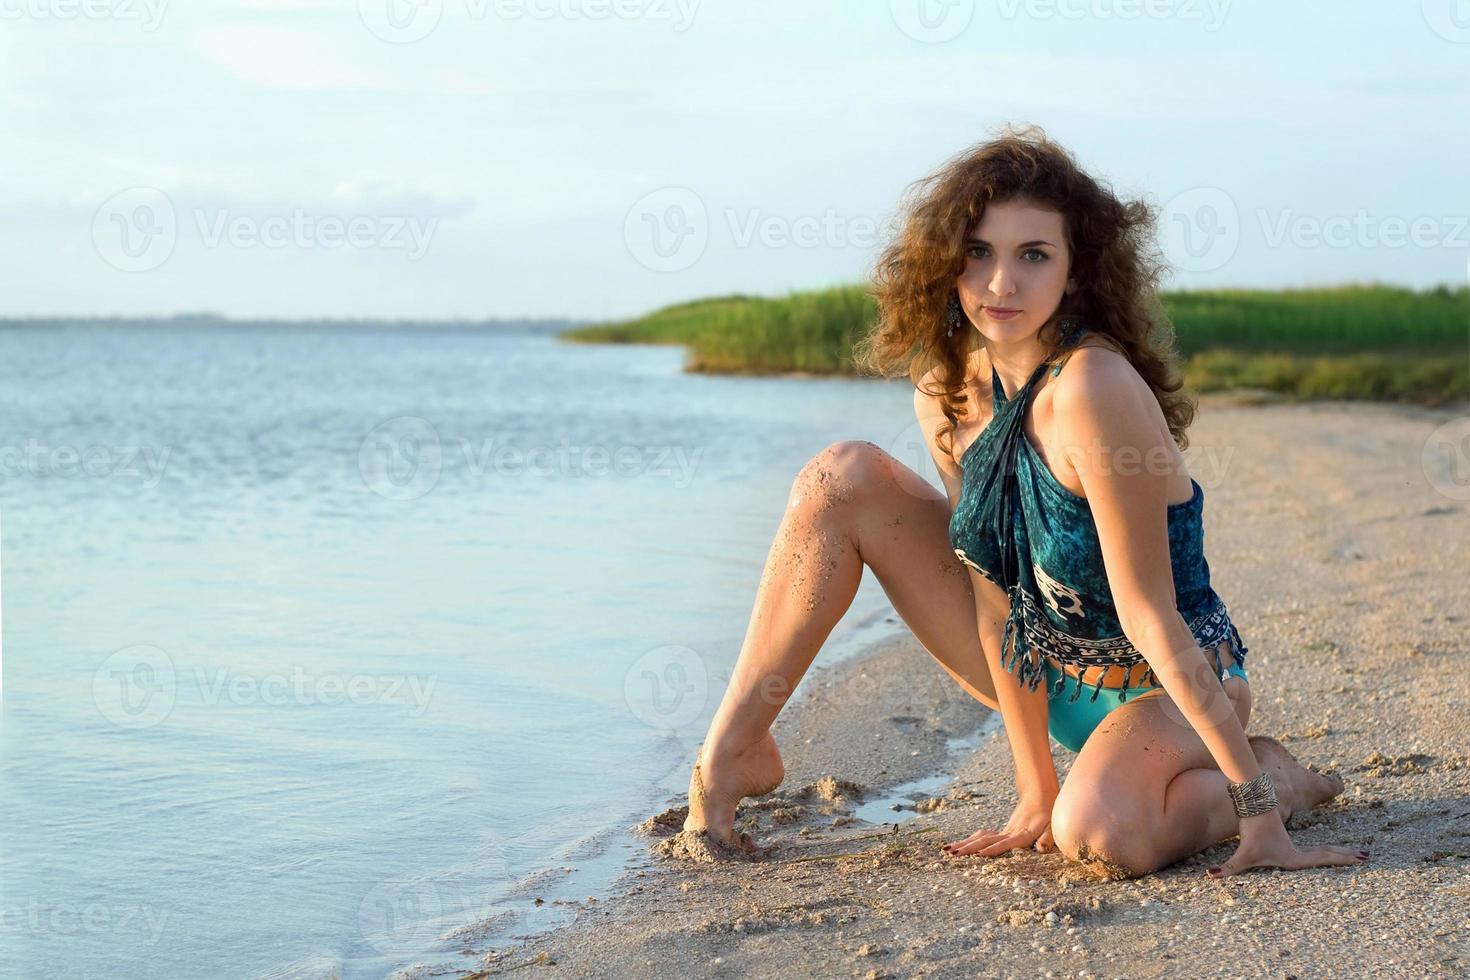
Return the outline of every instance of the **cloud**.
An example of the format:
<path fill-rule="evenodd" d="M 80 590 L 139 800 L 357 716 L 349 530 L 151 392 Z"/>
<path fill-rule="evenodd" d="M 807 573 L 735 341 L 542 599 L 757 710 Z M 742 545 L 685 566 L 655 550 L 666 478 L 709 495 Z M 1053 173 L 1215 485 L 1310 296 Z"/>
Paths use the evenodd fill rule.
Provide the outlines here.
<path fill-rule="evenodd" d="M 262 85 L 314 91 L 329 89 L 370 89 L 378 86 L 371 72 L 342 60 L 332 47 L 321 42 L 311 43 L 305 35 L 277 28 L 250 27 L 205 30 L 199 34 L 200 47 L 208 59 L 240 79 Z"/>

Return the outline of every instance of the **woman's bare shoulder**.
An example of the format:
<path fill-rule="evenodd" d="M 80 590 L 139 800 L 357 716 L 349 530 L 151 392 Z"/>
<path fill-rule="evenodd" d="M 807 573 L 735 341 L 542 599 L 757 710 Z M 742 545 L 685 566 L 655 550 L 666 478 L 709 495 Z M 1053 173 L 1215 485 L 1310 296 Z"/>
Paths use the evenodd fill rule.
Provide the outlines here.
<path fill-rule="evenodd" d="M 1060 404 L 1064 401 L 1079 408 L 1086 406 L 1091 410 L 1105 404 L 1116 412 L 1131 404 L 1147 415 L 1158 415 L 1158 408 L 1147 383 L 1120 346 L 1110 338 L 1092 335 L 1084 339 L 1064 356 L 1063 367 L 1054 380 L 1053 402 Z"/>
<path fill-rule="evenodd" d="M 1069 376 L 1074 383 L 1084 374 L 1096 377 L 1098 373 L 1132 375 L 1142 381 L 1122 347 L 1111 338 L 1091 333 L 1061 357 L 1061 363 L 1066 369 L 1058 373 L 1058 379 Z"/>
<path fill-rule="evenodd" d="M 1100 349 L 1112 352 L 1126 359 L 1126 353 L 1119 342 L 1107 335 L 1094 331 L 1088 331 L 1073 349 L 1073 353 L 1085 350 Z"/>

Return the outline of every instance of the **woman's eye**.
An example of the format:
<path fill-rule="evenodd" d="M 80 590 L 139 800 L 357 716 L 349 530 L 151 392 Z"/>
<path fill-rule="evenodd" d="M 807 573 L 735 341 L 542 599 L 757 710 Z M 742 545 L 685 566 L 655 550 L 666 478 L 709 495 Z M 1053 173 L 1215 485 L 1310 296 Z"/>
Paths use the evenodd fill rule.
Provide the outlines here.
<path fill-rule="evenodd" d="M 1027 260 L 1034 264 L 1048 260 L 1047 254 L 1039 249 L 1033 248 L 1025 251 L 1022 255 L 1029 256 L 1035 255 L 1037 258 Z M 967 251 L 970 256 L 978 259 L 986 257 L 984 253 L 988 253 L 988 248 L 985 246 L 970 246 Z"/>

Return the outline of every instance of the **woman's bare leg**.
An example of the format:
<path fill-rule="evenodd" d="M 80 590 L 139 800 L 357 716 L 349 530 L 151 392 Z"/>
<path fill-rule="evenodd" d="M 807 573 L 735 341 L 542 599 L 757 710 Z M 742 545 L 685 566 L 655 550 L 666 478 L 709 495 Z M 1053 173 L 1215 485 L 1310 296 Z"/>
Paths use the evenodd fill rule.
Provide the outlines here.
<path fill-rule="evenodd" d="M 770 727 L 856 594 L 864 565 L 871 567 L 895 608 L 924 647 L 965 690 L 992 709 L 998 710 L 993 682 L 979 640 L 972 587 L 964 566 L 956 559 L 948 539 L 949 505 L 946 496 L 871 442 L 835 443 L 809 461 L 796 477 L 781 525 L 770 549 L 739 658 L 691 774 L 688 830 L 708 830 L 718 841 L 731 842 L 736 805 L 742 798 L 774 791 L 785 775 Z"/>
<path fill-rule="evenodd" d="M 1057 845 L 1065 855 L 1113 878 L 1138 877 L 1192 856 L 1239 833 L 1239 819 L 1235 816 L 1226 788 L 1228 781 L 1195 731 L 1163 693 L 1143 698 L 1115 709 L 1099 725 L 1077 756 L 1053 808 L 1052 828 Z M 1271 772 L 1285 820 L 1293 813 L 1320 805 L 1343 792 L 1343 780 L 1307 769 L 1273 739 L 1252 735 L 1249 740 L 1260 767 Z M 1223 685 L 1243 729 L 1249 721 L 1252 695 L 1247 682 L 1233 676 Z"/>

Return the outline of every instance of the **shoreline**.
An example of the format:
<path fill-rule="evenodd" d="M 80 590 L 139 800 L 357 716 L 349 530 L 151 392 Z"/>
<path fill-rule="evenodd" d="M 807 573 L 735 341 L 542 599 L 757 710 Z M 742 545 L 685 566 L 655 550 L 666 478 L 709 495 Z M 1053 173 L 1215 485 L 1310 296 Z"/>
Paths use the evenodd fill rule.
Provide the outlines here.
<path fill-rule="evenodd" d="M 1274 355 L 1215 348 L 1214 361 L 1227 360 L 1219 356 L 1222 351 L 1232 358 L 1228 381 L 1217 378 L 1202 386 L 1200 377 L 1188 378 L 1193 357 L 1185 359 L 1183 367 L 1190 389 L 1203 403 L 1207 398 L 1242 405 L 1286 404 L 1328 406 L 1346 403 L 1464 413 L 1470 405 L 1470 401 L 1461 394 L 1466 385 L 1451 383 L 1448 391 L 1427 396 L 1404 383 L 1398 395 L 1387 394 L 1375 387 L 1382 384 L 1382 374 L 1376 379 L 1352 374 L 1353 354 L 1314 355 L 1317 362 L 1335 365 L 1340 375 L 1346 365 L 1349 375 L 1346 379 L 1340 377 L 1325 395 L 1319 390 L 1262 386 L 1262 379 L 1295 362 L 1301 370 L 1314 356 L 1302 354 L 1279 355 L 1264 371 L 1258 369 Z M 756 380 L 836 381 L 841 380 L 905 382 L 903 377 L 889 378 L 838 368 L 819 370 L 702 362 L 689 340 L 678 338 L 607 339 L 569 336 L 581 327 L 555 335 L 562 342 L 580 344 L 606 344 L 680 347 L 684 349 L 683 372 L 703 376 Z M 1240 381 L 1242 371 L 1255 371 L 1253 378 Z M 1345 389 L 1358 392 L 1354 398 L 1343 397 Z M 1457 365 L 1460 355 L 1451 355 Z M 1368 357 L 1384 355 L 1365 352 Z M 1432 358 L 1440 355 L 1428 354 L 1422 356 Z"/>
<path fill-rule="evenodd" d="M 1470 384 L 1464 352 L 1467 287 L 1457 282 L 1419 289 L 1374 282 L 1347 282 L 1333 285 L 1256 288 L 1164 289 L 1158 294 L 1188 386 L 1196 392 L 1264 388 L 1294 399 L 1321 400 L 1353 399 L 1443 407 L 1463 401 Z M 871 281 L 864 280 L 768 296 L 743 295 L 709 296 L 668 305 L 628 319 L 579 324 L 557 335 L 565 343 L 632 343 L 683 346 L 686 372 L 738 376 L 858 376 L 873 366 L 860 363 L 859 349 L 880 316 Z"/>
<path fill-rule="evenodd" d="M 462 975 L 460 967 L 447 967 L 449 947 L 488 946 L 511 943 L 522 944 L 570 926 L 576 913 L 606 900 L 627 886 L 648 862 L 647 837 L 639 831 L 641 821 L 652 808 L 672 805 L 683 797 L 689 774 L 688 761 L 681 757 L 656 784 L 662 791 L 650 793 L 647 806 L 639 805 L 625 819 L 613 821 L 579 838 L 557 846 L 554 859 L 505 885 L 501 898 L 481 902 L 480 913 L 441 931 L 427 924 L 411 930 L 424 938 L 426 948 L 416 961 L 389 974 L 395 978 Z M 876 587 L 876 605 L 842 620 L 822 648 L 822 660 L 802 679 L 782 716 L 795 715 L 817 685 L 822 674 L 865 661 L 908 631 Z M 943 775 L 935 773 L 921 777 L 928 782 L 942 781 Z M 854 606 L 864 600 L 860 592 Z"/>
<path fill-rule="evenodd" d="M 1296 844 L 1366 845 L 1375 855 L 1365 866 L 1284 872 L 1259 869 L 1215 883 L 1202 870 L 1233 852 L 1233 840 L 1136 880 L 1106 881 L 1060 855 L 1018 851 L 995 859 L 946 857 L 938 844 L 1003 822 L 1015 800 L 1009 749 L 993 713 L 965 695 L 905 630 L 835 663 L 821 656 L 773 729 L 788 769 L 776 793 L 742 802 L 736 826 L 775 850 L 767 861 L 697 864 L 659 859 L 651 851 L 673 831 L 649 820 L 648 857 L 613 884 L 619 895 L 577 907 L 569 924 L 502 948 L 476 950 L 457 977 L 488 976 L 553 961 L 563 976 L 642 975 L 657 967 L 689 975 L 1028 976 L 1444 975 L 1465 970 L 1465 909 L 1470 891 L 1470 762 L 1460 735 L 1470 698 L 1470 556 L 1465 528 L 1470 504 L 1436 489 L 1420 457 L 1429 435 L 1451 412 L 1412 406 L 1308 403 L 1249 407 L 1204 397 L 1191 443 L 1227 460 L 1219 485 L 1206 485 L 1206 552 L 1212 579 L 1244 636 L 1254 698 L 1248 733 L 1275 736 L 1301 763 L 1341 772 L 1345 794 L 1289 822 Z M 871 802 L 925 777 L 939 788 L 920 806 L 878 823 Z M 946 767 L 946 741 L 972 736 L 958 766 Z M 1051 743 L 1062 780 L 1075 754 Z"/>

